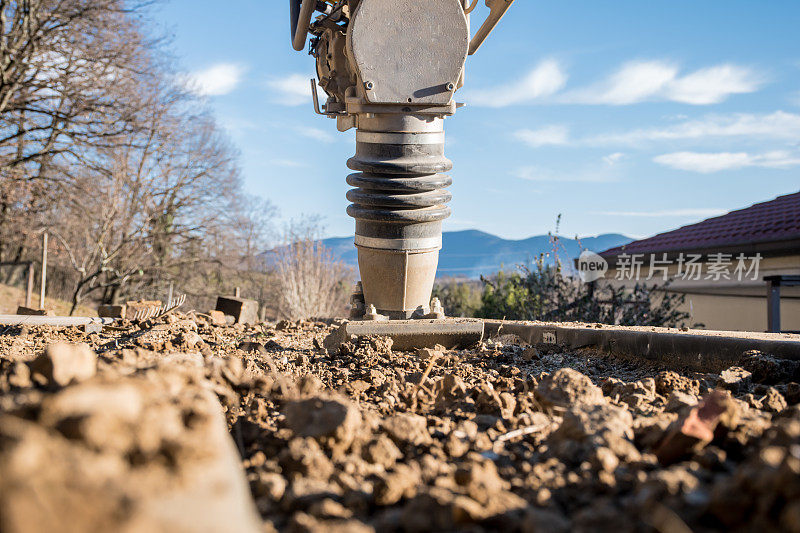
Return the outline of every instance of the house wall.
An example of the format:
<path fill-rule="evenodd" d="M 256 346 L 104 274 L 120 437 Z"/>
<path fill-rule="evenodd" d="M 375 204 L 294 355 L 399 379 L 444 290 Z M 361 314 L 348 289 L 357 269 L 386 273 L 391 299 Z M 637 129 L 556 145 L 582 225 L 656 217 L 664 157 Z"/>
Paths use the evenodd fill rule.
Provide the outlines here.
<path fill-rule="evenodd" d="M 668 272 L 669 286 L 667 291 L 685 295 L 685 301 L 681 310 L 690 314 L 689 325 L 702 324 L 705 329 L 737 331 L 767 331 L 767 286 L 763 279 L 766 275 L 800 275 L 800 254 L 791 256 L 763 258 L 760 264 L 757 280 L 686 280 L 676 279 L 677 266 L 670 268 Z M 800 331 L 800 287 L 781 287 L 781 330 Z M 604 279 L 615 286 L 632 286 L 635 282 L 631 280 L 616 280 L 617 270 L 610 269 Z M 655 283 L 664 284 L 660 275 L 651 280 L 644 280 L 649 274 L 649 268 L 642 268 L 641 280 L 649 284 Z"/>
<path fill-rule="evenodd" d="M 686 300 L 681 309 L 691 315 L 690 324 L 702 324 L 703 329 L 737 331 L 767 331 L 767 297 L 736 296 L 717 294 L 685 294 Z M 800 331 L 800 297 L 781 297 L 781 330 Z"/>

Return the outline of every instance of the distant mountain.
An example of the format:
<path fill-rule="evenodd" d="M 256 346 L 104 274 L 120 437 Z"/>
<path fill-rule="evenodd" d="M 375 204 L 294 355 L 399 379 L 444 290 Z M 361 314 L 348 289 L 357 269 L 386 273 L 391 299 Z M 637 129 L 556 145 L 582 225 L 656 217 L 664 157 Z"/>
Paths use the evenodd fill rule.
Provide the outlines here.
<path fill-rule="evenodd" d="M 519 240 L 508 240 L 477 230 L 443 232 L 443 247 L 440 253 L 439 266 L 437 273 L 439 277 L 447 276 L 476 278 L 482 275 L 492 274 L 503 268 L 507 270 L 513 269 L 519 264 L 525 264 L 537 258 L 542 254 L 548 254 L 547 259 L 551 264 L 553 259 L 551 240 L 546 234 Z M 582 238 L 578 240 L 561 237 L 559 241 L 558 255 L 562 262 L 570 261 L 578 256 L 583 248 L 597 252 L 631 242 L 633 239 L 620 234 L 604 234 L 596 237 Z M 357 266 L 357 254 L 353 242 L 353 237 L 324 239 L 323 243 L 332 250 L 341 261 L 353 266 Z"/>

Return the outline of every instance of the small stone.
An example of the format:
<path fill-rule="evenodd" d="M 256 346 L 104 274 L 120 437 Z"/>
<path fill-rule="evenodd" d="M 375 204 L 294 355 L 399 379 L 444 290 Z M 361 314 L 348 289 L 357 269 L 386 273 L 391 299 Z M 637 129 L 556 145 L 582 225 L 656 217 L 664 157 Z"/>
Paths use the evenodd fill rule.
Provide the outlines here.
<path fill-rule="evenodd" d="M 265 355 L 268 353 L 266 348 L 263 344 L 259 342 L 247 341 L 242 341 L 237 345 L 237 349 L 248 353 L 252 353 L 260 355 Z"/>
<path fill-rule="evenodd" d="M 417 357 L 424 361 L 437 360 L 444 356 L 442 351 L 429 348 L 421 348 L 417 350 Z"/>
<path fill-rule="evenodd" d="M 442 379 L 437 382 L 436 386 L 437 392 L 436 401 L 440 408 L 444 408 L 448 406 L 453 402 L 464 398 L 467 392 L 466 387 L 462 379 L 458 376 L 454 374 L 446 374 Z"/>
<path fill-rule="evenodd" d="M 216 326 L 227 326 L 228 323 L 226 317 L 225 312 L 217 310 L 213 310 L 208 312 L 209 318 L 211 325 Z"/>
<path fill-rule="evenodd" d="M 182 343 L 186 345 L 187 348 L 191 349 L 198 348 L 205 344 L 203 340 L 197 332 L 189 330 L 181 334 Z"/>
<path fill-rule="evenodd" d="M 226 315 L 233 316 L 237 325 L 242 324 L 253 324 L 258 322 L 258 313 L 259 305 L 257 301 L 253 300 L 235 297 L 228 297 L 218 296 L 215 309 L 222 312 Z"/>
<path fill-rule="evenodd" d="M 485 383 L 480 387 L 480 391 L 476 400 L 476 404 L 477 412 L 481 414 L 487 414 L 506 419 L 512 418 L 516 405 L 516 400 L 514 396 L 507 392 L 498 393 L 491 384 Z"/>
<path fill-rule="evenodd" d="M 56 343 L 48 346 L 43 354 L 36 358 L 30 365 L 32 374 L 42 376 L 47 383 L 65 386 L 71 383 L 83 381 L 94 376 L 96 372 L 97 356 L 87 344 L 83 343 L 78 344 Z"/>

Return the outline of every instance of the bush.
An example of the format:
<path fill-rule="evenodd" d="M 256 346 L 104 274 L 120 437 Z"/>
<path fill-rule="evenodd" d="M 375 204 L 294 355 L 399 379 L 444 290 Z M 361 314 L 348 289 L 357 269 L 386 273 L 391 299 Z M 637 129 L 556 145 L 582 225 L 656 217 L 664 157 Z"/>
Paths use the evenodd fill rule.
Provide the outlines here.
<path fill-rule="evenodd" d="M 481 307 L 482 289 L 480 281 L 468 280 L 458 281 L 453 279 L 437 282 L 434 287 L 432 296 L 439 299 L 447 315 L 454 317 L 473 317 Z"/>
<path fill-rule="evenodd" d="M 668 292 L 668 287 L 638 283 L 632 288 L 616 287 L 606 282 L 582 283 L 579 279 L 564 273 L 560 265 L 547 266 L 541 258 L 533 267 L 525 266 L 512 273 L 501 272 L 490 278 L 482 278 L 484 285 L 480 308 L 475 312 L 476 317 L 515 320 L 574 321 L 623 325 L 679 327 L 689 318 L 689 314 L 679 310 L 686 296 Z"/>
<path fill-rule="evenodd" d="M 352 289 L 353 271 L 335 258 L 333 252 L 321 243 L 321 229 L 314 220 L 290 224 L 285 233 L 283 246 L 275 250 L 275 268 L 277 279 L 278 312 L 282 318 L 292 319 L 325 318 L 344 315 L 348 298 Z"/>

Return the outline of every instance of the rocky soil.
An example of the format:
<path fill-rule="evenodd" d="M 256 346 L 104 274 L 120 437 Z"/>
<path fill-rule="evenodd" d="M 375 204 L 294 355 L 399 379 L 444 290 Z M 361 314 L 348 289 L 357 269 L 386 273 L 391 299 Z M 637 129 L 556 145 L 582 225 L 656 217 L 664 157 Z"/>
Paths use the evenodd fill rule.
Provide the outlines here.
<path fill-rule="evenodd" d="M 332 351 L 323 342 L 334 326 L 320 322 L 216 326 L 204 315 L 174 313 L 154 323 L 127 324 L 92 335 L 73 329 L 0 327 L 0 531 L 426 531 L 430 530 L 577 531 L 800 531 L 800 364 L 757 353 L 744 353 L 738 365 L 718 374 L 682 372 L 622 362 L 590 350 L 567 352 L 546 346 L 531 346 L 512 336 L 502 336 L 469 350 L 392 351 L 389 338 L 355 338 Z"/>

